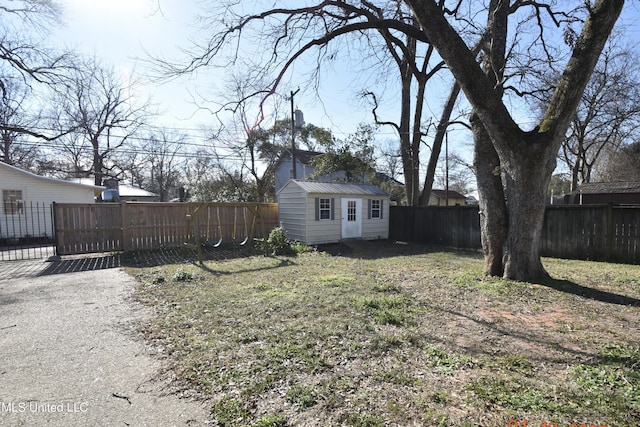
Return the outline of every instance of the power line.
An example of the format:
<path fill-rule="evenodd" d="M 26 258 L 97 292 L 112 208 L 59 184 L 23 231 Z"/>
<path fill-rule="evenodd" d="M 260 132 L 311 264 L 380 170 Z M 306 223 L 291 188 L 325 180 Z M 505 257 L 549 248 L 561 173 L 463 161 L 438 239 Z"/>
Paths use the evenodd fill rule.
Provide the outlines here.
<path fill-rule="evenodd" d="M 44 144 L 33 142 L 17 142 L 11 145 L 29 148 L 56 149 L 60 150 L 61 154 L 74 152 L 73 153 L 81 155 L 93 156 L 93 147 L 89 146 L 83 146 L 74 148 L 60 143 L 48 143 Z M 143 147 L 120 146 L 108 151 L 114 154 L 130 154 L 153 155 L 155 151 L 142 148 Z M 173 156 L 184 158 L 203 158 L 203 153 L 194 151 L 176 151 L 168 150 L 163 153 L 159 153 L 160 155 Z M 234 154 L 229 154 L 211 153 L 211 157 L 215 157 L 221 160 L 243 161 L 247 159 L 236 153 Z"/>

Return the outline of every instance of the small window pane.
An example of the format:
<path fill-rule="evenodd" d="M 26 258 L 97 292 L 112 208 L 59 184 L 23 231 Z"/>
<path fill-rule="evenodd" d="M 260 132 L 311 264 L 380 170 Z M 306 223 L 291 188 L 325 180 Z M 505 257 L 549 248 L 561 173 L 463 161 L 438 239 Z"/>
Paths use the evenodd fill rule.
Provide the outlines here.
<path fill-rule="evenodd" d="M 371 218 L 374 219 L 380 219 L 381 217 L 381 200 L 377 199 L 375 200 L 371 200 Z"/>
<path fill-rule="evenodd" d="M 329 198 L 321 198 L 319 202 L 319 218 L 322 220 L 330 220 L 331 218 L 331 199 Z"/>
<path fill-rule="evenodd" d="M 5 215 L 16 215 L 24 213 L 24 205 L 22 195 L 22 190 L 3 190 L 2 194 L 3 198 L 3 207 Z"/>
<path fill-rule="evenodd" d="M 356 202 L 354 201 L 348 201 L 347 208 L 347 221 L 351 222 L 355 222 L 356 220 Z"/>

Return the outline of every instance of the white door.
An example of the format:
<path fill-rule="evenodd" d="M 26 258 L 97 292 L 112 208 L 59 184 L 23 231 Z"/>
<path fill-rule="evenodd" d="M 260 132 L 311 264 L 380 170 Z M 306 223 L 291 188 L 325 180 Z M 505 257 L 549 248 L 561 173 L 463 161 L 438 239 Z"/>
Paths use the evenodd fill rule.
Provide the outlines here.
<path fill-rule="evenodd" d="M 362 237 L 362 199 L 352 198 L 342 198 L 341 207 L 342 223 L 342 238 L 358 238 Z"/>

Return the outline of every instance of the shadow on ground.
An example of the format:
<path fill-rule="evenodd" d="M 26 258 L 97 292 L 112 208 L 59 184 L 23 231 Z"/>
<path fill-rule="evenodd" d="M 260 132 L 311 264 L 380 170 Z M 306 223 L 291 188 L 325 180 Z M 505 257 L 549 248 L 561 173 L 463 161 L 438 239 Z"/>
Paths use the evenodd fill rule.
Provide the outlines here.
<path fill-rule="evenodd" d="M 151 267 L 174 264 L 182 264 L 187 263 L 198 264 L 200 261 L 198 251 L 192 249 L 186 248 L 175 248 L 160 250 L 137 251 L 129 252 L 123 254 L 123 265 L 130 267 Z M 257 251 L 247 246 L 242 246 L 234 244 L 231 244 L 218 247 L 203 247 L 201 252 L 202 256 L 202 261 L 221 261 L 246 257 L 257 254 Z"/>
<path fill-rule="evenodd" d="M 80 258 L 76 257 L 72 259 L 56 260 L 49 262 L 48 266 L 37 275 L 42 276 L 79 272 L 101 270 L 122 267 L 122 256 L 119 254 L 109 254 L 109 255 L 85 257 Z"/>
<path fill-rule="evenodd" d="M 565 280 L 549 279 L 538 281 L 538 284 L 551 288 L 558 291 L 571 294 L 585 298 L 611 304 L 629 306 L 640 306 L 640 300 L 636 298 L 596 289 L 583 286 L 573 282 Z"/>
<path fill-rule="evenodd" d="M 114 253 L 99 255 L 74 256 L 73 258 L 53 261 L 37 275 L 40 276 L 115 268 L 126 266 L 138 268 L 187 263 L 196 264 L 200 263 L 198 251 L 187 248 L 174 248 L 161 250 L 135 251 L 124 253 Z M 407 255 L 423 253 L 431 251 L 442 251 L 447 249 L 422 245 L 407 244 L 390 241 L 380 241 L 348 240 L 335 244 L 319 245 L 316 249 L 332 256 L 341 256 L 366 259 L 388 258 L 401 255 Z M 640 306 L 640 299 L 587 287 L 570 281 L 549 279 L 538 282 L 538 284 L 563 292 L 590 299 L 616 305 L 633 306 Z M 202 254 L 202 261 L 220 261 L 247 257 L 260 253 L 250 247 L 232 244 L 214 248 L 203 247 Z M 451 250 L 462 256 L 476 259 L 482 256 L 478 251 Z M 204 268 L 213 273 L 218 273 L 208 268 Z"/>
<path fill-rule="evenodd" d="M 403 256 L 418 255 L 433 252 L 449 252 L 454 253 L 459 256 L 474 259 L 482 259 L 482 253 L 478 250 L 448 248 L 443 246 L 423 244 L 418 244 L 389 240 L 377 240 L 371 241 L 360 239 L 345 239 L 338 243 L 322 244 L 317 246 L 317 250 L 328 254 L 332 256 L 341 256 L 353 258 L 368 259 L 377 259 L 390 258 L 398 256 Z"/>
<path fill-rule="evenodd" d="M 197 251 L 186 248 L 174 248 L 172 249 L 141 251 L 135 251 L 123 253 L 94 254 L 88 255 L 79 255 L 67 258 L 53 257 L 46 267 L 36 275 L 41 276 L 108 269 L 122 267 L 152 267 L 164 265 L 189 263 L 198 264 L 199 260 Z M 203 248 L 202 255 L 203 261 L 219 261 L 246 257 L 257 253 L 250 248 L 237 245 L 229 245 L 211 249 Z"/>

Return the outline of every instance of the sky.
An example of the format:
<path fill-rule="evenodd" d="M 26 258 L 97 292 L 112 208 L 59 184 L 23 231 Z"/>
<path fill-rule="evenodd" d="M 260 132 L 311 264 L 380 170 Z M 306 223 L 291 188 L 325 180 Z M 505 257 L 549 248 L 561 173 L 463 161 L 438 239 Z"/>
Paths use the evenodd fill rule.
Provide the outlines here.
<path fill-rule="evenodd" d="M 149 55 L 170 59 L 181 58 L 180 48 L 188 46 L 190 38 L 195 34 L 196 17 L 199 10 L 199 3 L 191 0 L 58 0 L 65 8 L 63 19 L 65 25 L 53 31 L 52 36 L 53 42 L 62 46 L 71 47 L 88 55 L 93 55 L 112 65 L 125 76 L 135 72 L 145 76 L 149 71 Z M 330 129 L 340 139 L 356 131 L 358 123 L 373 121 L 369 107 L 364 106 L 358 101 L 347 64 L 338 63 L 325 76 L 321 90 L 322 101 L 317 99 L 313 89 L 304 87 L 295 97 L 295 106 L 304 112 L 305 122 Z M 221 71 L 215 72 L 205 71 L 177 80 L 161 83 L 152 79 L 146 81 L 141 93 L 146 96 L 151 96 L 161 114 L 157 120 L 158 124 L 170 129 L 189 132 L 201 139 L 203 133 L 198 130 L 203 126 L 216 126 L 216 122 L 209 112 L 200 110 L 193 103 L 194 94 L 205 94 L 210 95 L 224 84 L 226 77 Z M 640 43 L 640 3 L 634 0 L 628 3 L 621 21 L 628 29 L 627 36 Z M 470 161 L 470 135 L 451 138 L 451 150 L 463 155 Z M 427 100 L 427 110 L 439 114 L 444 94 Z M 290 90 L 297 89 L 295 81 L 289 81 L 275 97 L 285 102 Z M 379 139 L 398 140 L 392 129 L 382 129 Z M 386 110 L 388 120 L 397 120 L 395 110 Z M 288 114 L 288 108 L 284 108 L 279 117 L 284 119 Z"/>
<path fill-rule="evenodd" d="M 184 8 L 184 2 L 177 0 L 161 0 L 161 10 L 155 1 L 149 0 L 59 0 L 64 7 L 63 21 L 65 25 L 53 32 L 55 42 L 101 60 L 107 66 L 114 66 L 125 78 L 134 74 L 143 76 L 144 85 L 141 96 L 150 96 L 162 114 L 161 121 L 168 126 L 184 127 L 186 129 L 197 128 L 198 120 L 207 121 L 204 117 L 192 118 L 195 107 L 190 101 L 189 91 L 196 87 L 196 82 L 182 81 L 162 84 L 145 76 L 149 73 L 148 58 L 152 55 L 170 57 L 177 56 L 180 43 L 184 43 L 188 36 L 191 16 Z"/>
<path fill-rule="evenodd" d="M 182 57 L 180 49 L 189 46 L 189 41 L 194 31 L 198 6 L 190 1 L 180 0 L 58 0 L 65 8 L 63 19 L 65 26 L 53 31 L 54 41 L 61 45 L 74 48 L 88 55 L 94 55 L 113 65 L 125 76 L 132 72 L 144 75 L 150 72 L 148 59 L 152 56 L 174 59 Z M 170 82 L 146 81 L 144 94 L 151 95 L 162 115 L 159 119 L 166 126 L 190 130 L 216 123 L 209 112 L 199 111 L 193 101 L 199 94 L 210 95 L 213 88 L 219 88 L 227 76 L 208 71 Z M 329 128 L 342 135 L 355 132 L 359 122 L 371 122 L 369 111 L 357 107 L 349 81 L 338 79 L 334 82 L 326 84 L 332 89 L 323 93 L 323 103 L 319 103 L 310 92 L 303 87 L 294 99 L 296 107 L 303 111 L 307 123 Z M 283 88 L 283 93 L 276 94 L 286 103 L 286 97 L 300 86 Z M 285 108 L 281 115 L 287 115 L 289 109 Z"/>

